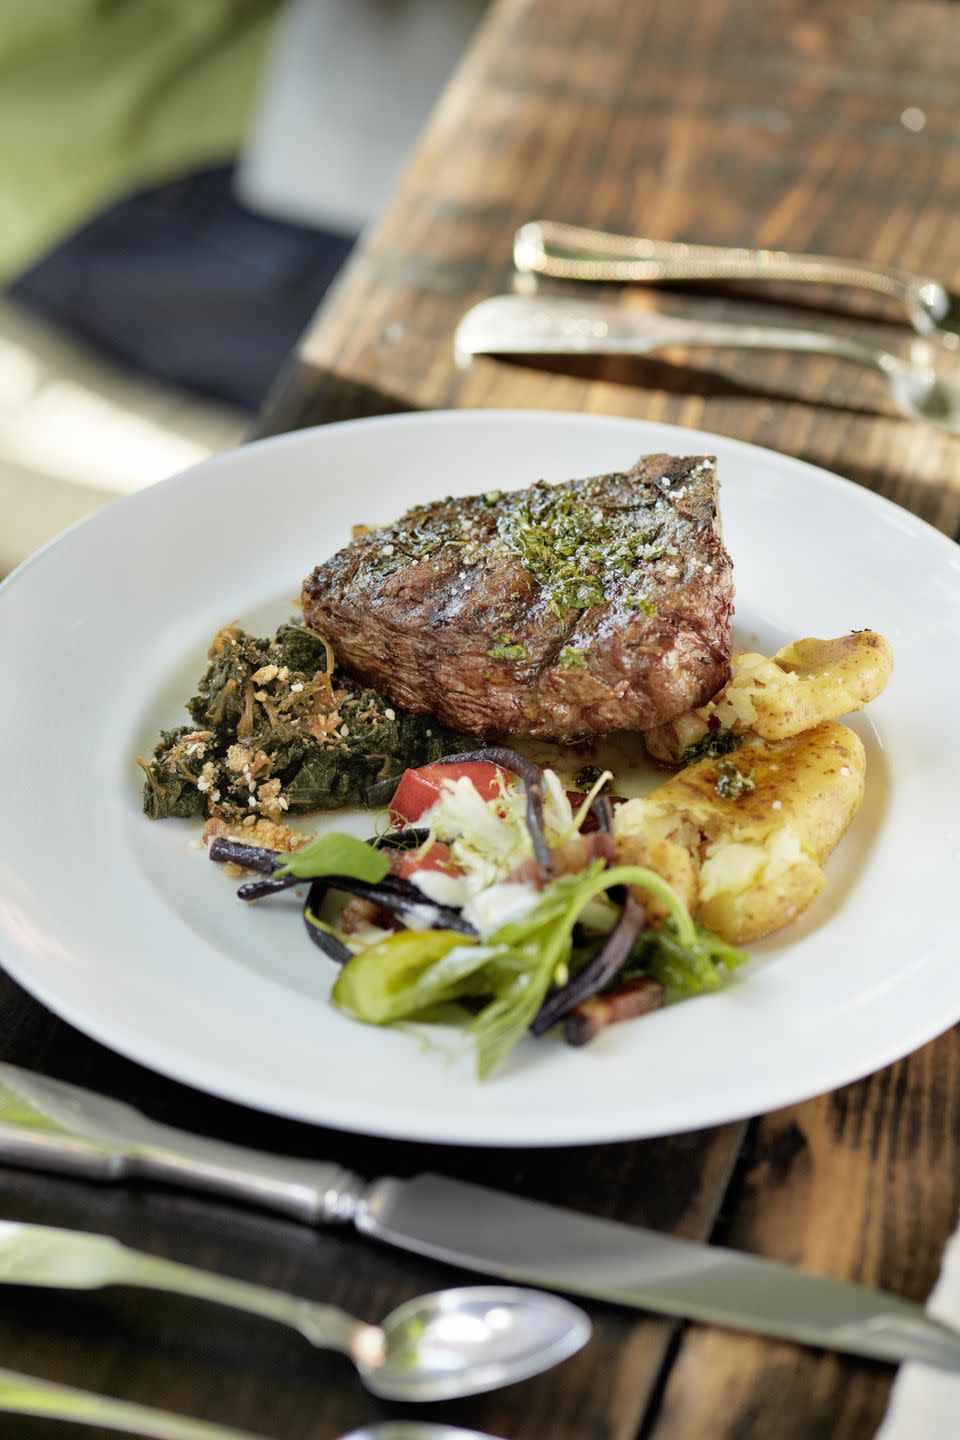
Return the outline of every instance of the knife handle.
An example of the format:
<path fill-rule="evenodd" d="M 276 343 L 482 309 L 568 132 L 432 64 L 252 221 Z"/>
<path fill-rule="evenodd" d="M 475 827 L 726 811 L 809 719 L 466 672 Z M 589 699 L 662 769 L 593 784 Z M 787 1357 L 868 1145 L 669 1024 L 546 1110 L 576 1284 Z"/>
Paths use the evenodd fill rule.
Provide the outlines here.
<path fill-rule="evenodd" d="M 146 1178 L 190 1189 L 210 1192 L 274 1211 L 312 1225 L 352 1221 L 361 1206 L 367 1187 L 365 1180 L 337 1164 L 280 1156 L 198 1136 L 148 1119 L 132 1107 L 63 1082 L 0 1063 L 0 1158 L 20 1167 L 104 1181 Z"/>

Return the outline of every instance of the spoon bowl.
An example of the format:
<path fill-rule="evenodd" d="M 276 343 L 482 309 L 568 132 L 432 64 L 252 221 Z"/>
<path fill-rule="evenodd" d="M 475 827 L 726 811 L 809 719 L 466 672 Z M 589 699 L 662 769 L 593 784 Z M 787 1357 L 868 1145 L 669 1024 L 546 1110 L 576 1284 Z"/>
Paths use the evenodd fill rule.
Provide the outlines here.
<path fill-rule="evenodd" d="M 343 1436 L 340 1440 L 497 1440 L 494 1436 L 460 1427 L 421 1421 L 384 1421 L 362 1426 Z"/>
<path fill-rule="evenodd" d="M 581 1309 L 559 1297 L 541 1292 L 505 1286 L 468 1286 L 416 1297 L 389 1314 L 380 1329 L 365 1327 L 351 1353 L 368 1389 L 384 1398 L 414 1402 L 444 1400 L 492 1390 L 530 1377 L 561 1362 L 583 1347 L 591 1335 L 590 1321 Z M 379 1348 L 368 1331 L 383 1337 Z"/>
<path fill-rule="evenodd" d="M 419 1421 L 384 1421 L 362 1426 L 343 1436 L 340 1440 L 497 1440 L 494 1436 L 456 1426 Z"/>

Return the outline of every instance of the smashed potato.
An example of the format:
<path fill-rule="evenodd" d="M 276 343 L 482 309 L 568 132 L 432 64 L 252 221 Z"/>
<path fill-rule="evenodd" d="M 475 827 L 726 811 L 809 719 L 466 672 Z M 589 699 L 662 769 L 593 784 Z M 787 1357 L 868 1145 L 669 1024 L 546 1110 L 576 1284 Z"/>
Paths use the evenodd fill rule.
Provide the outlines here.
<path fill-rule="evenodd" d="M 731 679 L 709 703 L 645 734 L 646 746 L 653 757 L 667 764 L 679 764 L 690 747 L 708 743 L 711 733 L 721 732 L 739 737 L 752 734 L 770 741 L 792 737 L 841 716 L 861 709 L 884 690 L 893 668 L 892 648 L 882 635 L 865 629 L 831 640 L 801 639 L 781 649 L 772 659 L 748 651 L 733 656 Z"/>
<path fill-rule="evenodd" d="M 866 754 L 859 737 L 843 725 L 829 722 L 783 740 L 750 739 L 731 756 L 704 759 L 687 767 L 643 799 L 627 801 L 615 813 L 615 832 L 619 845 L 652 835 L 684 849 L 696 872 L 695 918 L 730 943 L 739 944 L 756 939 L 791 922 L 817 895 L 825 882 L 822 864 L 842 836 L 863 798 Z"/>
<path fill-rule="evenodd" d="M 687 909 L 693 912 L 698 894 L 698 868 L 688 850 L 649 829 L 637 832 L 619 834 L 616 839 L 616 864 L 642 866 L 654 871 L 670 885 Z M 662 901 L 637 885 L 632 892 L 644 905 L 648 923 L 659 923 L 668 913 Z"/>

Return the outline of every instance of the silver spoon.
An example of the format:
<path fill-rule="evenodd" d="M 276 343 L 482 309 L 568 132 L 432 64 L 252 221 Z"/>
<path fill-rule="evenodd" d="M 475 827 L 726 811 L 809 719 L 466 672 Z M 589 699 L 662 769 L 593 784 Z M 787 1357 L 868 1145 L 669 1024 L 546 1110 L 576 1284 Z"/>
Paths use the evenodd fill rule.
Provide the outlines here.
<path fill-rule="evenodd" d="M 502 295 L 481 302 L 466 313 L 456 331 L 454 345 L 457 362 L 466 363 L 476 354 L 644 354 L 672 347 L 702 347 L 783 350 L 822 354 L 860 364 L 882 375 L 899 410 L 908 417 L 925 421 L 954 434 L 960 433 L 960 382 L 940 375 L 929 365 L 908 362 L 874 344 L 828 333 L 794 328 L 701 321 L 585 300 L 558 297 Z"/>
<path fill-rule="evenodd" d="M 591 1334 L 590 1321 L 581 1309 L 559 1297 L 539 1291 L 502 1286 L 472 1286 L 445 1290 L 413 1299 L 391 1312 L 380 1327 L 363 1323 L 338 1308 L 143 1254 L 105 1236 L 0 1220 L 0 1283 L 86 1290 L 113 1285 L 131 1285 L 194 1297 L 264 1316 L 296 1329 L 315 1346 L 341 1351 L 354 1362 L 367 1388 L 381 1397 L 405 1401 L 432 1401 L 460 1397 L 506 1386 L 550 1368 L 582 1348 Z"/>
<path fill-rule="evenodd" d="M 481 1432 L 431 1422 L 409 1421 L 388 1421 L 374 1423 L 349 1432 L 340 1440 L 497 1440 L 494 1436 Z"/>

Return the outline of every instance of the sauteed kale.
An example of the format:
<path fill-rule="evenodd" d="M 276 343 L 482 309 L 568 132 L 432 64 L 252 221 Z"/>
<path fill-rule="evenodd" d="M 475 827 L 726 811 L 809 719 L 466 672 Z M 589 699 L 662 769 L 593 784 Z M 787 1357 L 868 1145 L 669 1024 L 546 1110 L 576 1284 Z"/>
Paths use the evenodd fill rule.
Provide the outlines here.
<path fill-rule="evenodd" d="M 272 639 L 251 636 L 234 624 L 220 630 L 211 644 L 207 669 L 187 705 L 193 723 L 163 731 L 150 759 L 139 761 L 146 775 L 142 807 L 150 818 L 217 816 L 232 823 L 262 819 L 281 822 L 291 813 L 338 808 L 362 803 L 369 785 L 472 744 L 428 716 L 415 716 L 393 709 L 382 696 L 334 672 L 333 652 L 323 637 L 295 623 L 281 625 Z"/>

